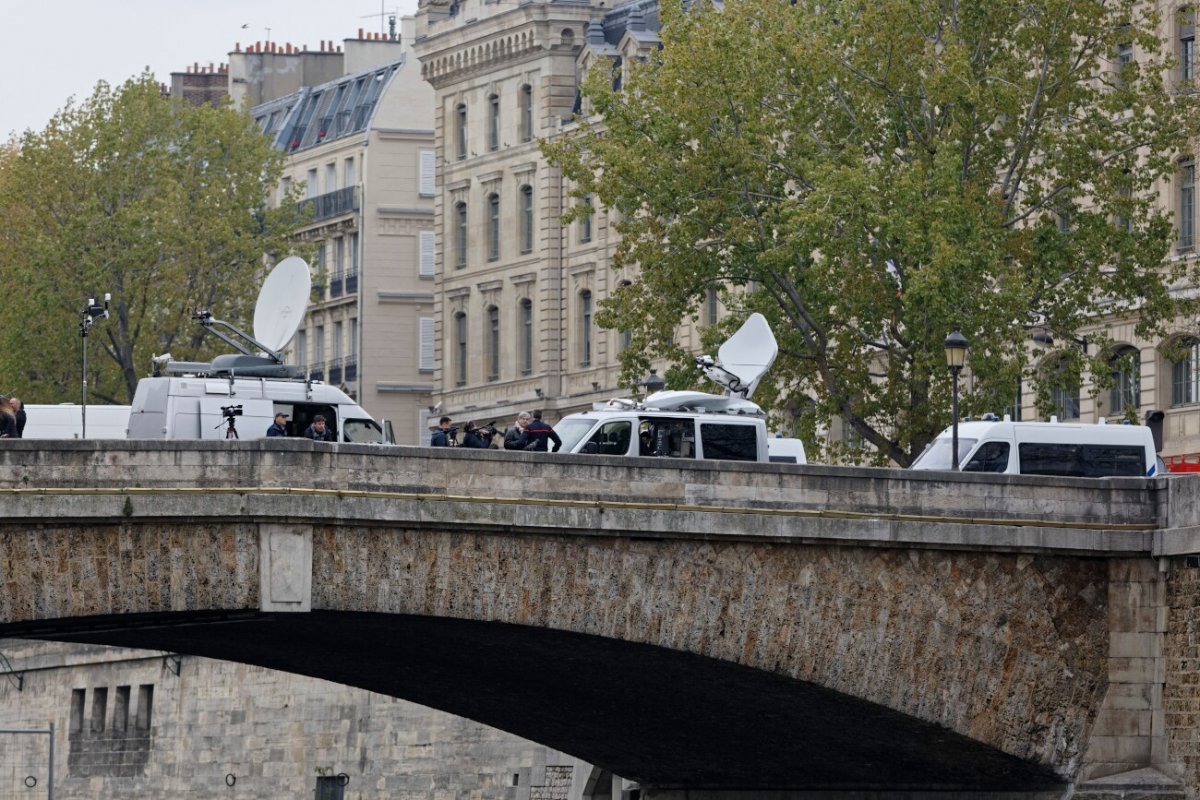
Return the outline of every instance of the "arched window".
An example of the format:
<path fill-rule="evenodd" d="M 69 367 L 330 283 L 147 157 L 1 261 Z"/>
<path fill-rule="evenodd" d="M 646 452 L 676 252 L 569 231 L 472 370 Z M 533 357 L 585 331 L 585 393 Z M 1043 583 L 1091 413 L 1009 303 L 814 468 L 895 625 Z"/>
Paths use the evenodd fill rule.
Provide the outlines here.
<path fill-rule="evenodd" d="M 534 336 L 532 302 L 527 298 L 520 301 L 521 340 L 520 355 L 521 360 L 520 369 L 522 375 L 530 375 L 533 370 L 533 346 Z"/>
<path fill-rule="evenodd" d="M 562 45 L 568 47 L 573 46 L 575 35 L 573 30 L 569 28 L 562 29 L 561 40 Z"/>
<path fill-rule="evenodd" d="M 495 381 L 499 379 L 500 373 L 500 332 L 499 309 L 493 304 L 487 308 L 488 328 L 488 381 Z"/>
<path fill-rule="evenodd" d="M 464 268 L 467 264 L 468 241 L 467 206 L 466 202 L 458 202 L 455 206 L 455 230 L 454 234 L 455 248 L 455 264 L 457 268 Z"/>
<path fill-rule="evenodd" d="M 1048 378 L 1050 386 L 1051 413 L 1055 415 L 1061 420 L 1078 419 L 1080 415 L 1080 388 L 1078 378 L 1071 375 L 1068 363 L 1064 357 L 1050 363 Z"/>
<path fill-rule="evenodd" d="M 459 104 L 456 108 L 456 151 L 458 160 L 464 160 L 467 156 L 468 135 L 467 126 L 467 108 L 465 104 Z"/>
<path fill-rule="evenodd" d="M 591 367 L 592 355 L 592 332 L 593 300 L 591 290 L 582 290 L 580 294 L 580 316 L 579 320 L 580 328 L 580 367 Z"/>
<path fill-rule="evenodd" d="M 461 387 L 467 384 L 467 370 L 468 334 L 466 313 L 459 311 L 454 316 L 454 346 L 455 350 L 454 357 L 455 385 Z"/>
<path fill-rule="evenodd" d="M 523 84 L 519 90 L 520 142 L 530 142 L 533 138 L 534 126 L 533 103 L 532 87 L 528 84 Z"/>
<path fill-rule="evenodd" d="M 1181 343 L 1185 353 L 1182 359 L 1172 364 L 1172 406 L 1181 406 L 1194 404 L 1200 401 L 1200 339 L 1191 338 Z"/>
<path fill-rule="evenodd" d="M 497 261 L 500 256 L 500 202 L 498 193 L 488 194 L 488 225 L 487 229 L 488 243 L 488 261 Z"/>
<path fill-rule="evenodd" d="M 493 94 L 488 97 L 488 147 L 489 151 L 497 151 L 500 146 L 500 99 L 498 95 Z"/>
<path fill-rule="evenodd" d="M 1124 414 L 1128 410 L 1137 410 L 1140 406 L 1140 351 L 1136 348 L 1127 346 L 1118 349 L 1110 361 L 1113 383 L 1110 392 L 1110 414 Z"/>
<path fill-rule="evenodd" d="M 521 214 L 520 245 L 522 254 L 532 253 L 534 241 L 534 212 L 532 187 L 524 184 L 520 189 Z"/>

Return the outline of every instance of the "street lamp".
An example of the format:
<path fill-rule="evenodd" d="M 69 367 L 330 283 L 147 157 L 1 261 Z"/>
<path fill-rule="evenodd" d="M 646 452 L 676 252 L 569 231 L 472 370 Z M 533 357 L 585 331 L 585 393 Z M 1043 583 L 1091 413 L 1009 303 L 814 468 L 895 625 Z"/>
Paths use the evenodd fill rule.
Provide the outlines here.
<path fill-rule="evenodd" d="M 82 375 L 81 438 L 86 439 L 87 376 L 87 338 L 91 327 L 95 320 L 109 317 L 109 303 L 111 299 L 111 293 L 105 293 L 103 306 L 97 304 L 95 298 L 89 298 L 81 313 L 80 330 L 82 342 Z"/>
<path fill-rule="evenodd" d="M 666 386 L 666 381 L 661 377 L 657 375 L 657 370 L 652 368 L 640 384 L 647 390 L 647 395 L 663 390 Z"/>
<path fill-rule="evenodd" d="M 947 363 L 952 375 L 952 469 L 958 471 L 959 465 L 958 426 L 959 421 L 958 400 L 958 375 L 965 363 L 968 346 L 968 339 L 957 329 L 944 340 L 944 347 Z"/>

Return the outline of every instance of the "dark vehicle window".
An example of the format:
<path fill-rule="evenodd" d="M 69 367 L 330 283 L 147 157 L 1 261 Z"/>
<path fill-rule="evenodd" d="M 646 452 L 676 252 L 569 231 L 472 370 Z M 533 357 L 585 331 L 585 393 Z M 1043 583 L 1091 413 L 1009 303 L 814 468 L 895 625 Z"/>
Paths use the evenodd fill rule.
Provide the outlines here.
<path fill-rule="evenodd" d="M 596 445 L 594 450 L 588 448 L 586 452 L 604 455 L 624 455 L 628 453 L 632 429 L 631 421 L 615 421 L 604 424 L 589 440 L 589 445 Z"/>
<path fill-rule="evenodd" d="M 970 472 L 1004 473 L 1007 469 L 1010 448 L 1008 442 L 985 442 L 976 452 L 967 464 L 962 467 L 962 471 Z"/>
<path fill-rule="evenodd" d="M 694 428 L 692 419 L 651 418 L 642 420 L 639 424 L 639 455 L 680 458 L 695 458 Z"/>
<path fill-rule="evenodd" d="M 757 438 L 757 428 L 752 425 L 737 425 L 710 423 L 703 423 L 700 425 L 703 455 L 706 460 L 713 459 L 752 461 L 758 461 Z"/>
<path fill-rule="evenodd" d="M 1145 462 L 1145 448 L 1137 446 L 1033 443 L 1021 443 L 1018 448 L 1022 474 L 1086 477 L 1144 477 L 1148 471 Z"/>

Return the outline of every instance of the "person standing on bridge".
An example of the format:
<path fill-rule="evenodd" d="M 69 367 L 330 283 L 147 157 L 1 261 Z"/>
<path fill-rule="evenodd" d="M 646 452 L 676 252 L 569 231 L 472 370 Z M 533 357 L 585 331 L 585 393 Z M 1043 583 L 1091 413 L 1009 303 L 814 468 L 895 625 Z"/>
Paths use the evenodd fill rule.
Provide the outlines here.
<path fill-rule="evenodd" d="M 17 438 L 17 426 L 15 412 L 11 403 L 7 397 L 0 396 L 0 438 Z"/>
<path fill-rule="evenodd" d="M 286 426 L 289 415 L 281 412 L 275 415 L 273 424 L 269 427 L 266 433 L 266 437 L 285 437 L 288 435 Z"/>
<path fill-rule="evenodd" d="M 439 423 L 439 427 L 432 432 L 430 445 L 434 447 L 451 447 L 456 445 L 455 439 L 456 431 L 452 426 L 450 417 L 446 416 L 440 418 Z"/>
<path fill-rule="evenodd" d="M 556 434 L 551 426 L 543 421 L 541 410 L 534 410 L 532 414 L 533 418 L 525 428 L 520 440 L 522 450 L 544 452 L 548 452 L 550 440 L 554 443 L 552 452 L 557 452 L 560 448 L 562 443 L 560 437 Z"/>
<path fill-rule="evenodd" d="M 505 432 L 503 446 L 505 450 L 520 450 L 524 448 L 519 442 L 530 419 L 530 414 L 526 411 L 520 412 L 514 425 Z"/>
<path fill-rule="evenodd" d="M 16 434 L 15 438 L 23 438 L 23 432 L 26 426 L 27 416 L 23 406 L 23 402 L 15 396 L 10 398 L 10 402 L 14 410 L 14 414 L 16 423 Z"/>
<path fill-rule="evenodd" d="M 306 438 L 317 441 L 333 442 L 335 440 L 333 432 L 328 428 L 324 415 L 318 414 L 313 419 L 312 424 L 305 430 L 304 435 Z"/>

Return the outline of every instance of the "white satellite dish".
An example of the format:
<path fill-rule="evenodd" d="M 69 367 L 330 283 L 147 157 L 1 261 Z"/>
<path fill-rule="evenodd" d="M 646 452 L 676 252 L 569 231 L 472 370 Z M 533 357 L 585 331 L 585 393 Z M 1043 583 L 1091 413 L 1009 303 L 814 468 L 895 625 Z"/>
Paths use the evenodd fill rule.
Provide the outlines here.
<path fill-rule="evenodd" d="M 760 313 L 753 313 L 739 329 L 718 350 L 719 363 L 708 356 L 697 357 L 697 363 L 709 378 L 726 387 L 728 393 L 738 395 L 748 400 L 760 380 L 773 363 L 778 353 L 778 345 L 766 319 Z"/>
<path fill-rule="evenodd" d="M 254 336 L 257 342 L 276 352 L 280 352 L 291 340 L 304 320 L 311 291 L 311 279 L 308 265 L 302 258 L 293 256 L 285 259 L 275 266 L 262 286 L 257 300 L 253 322 Z"/>

